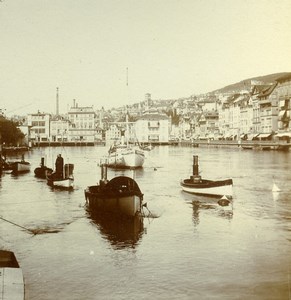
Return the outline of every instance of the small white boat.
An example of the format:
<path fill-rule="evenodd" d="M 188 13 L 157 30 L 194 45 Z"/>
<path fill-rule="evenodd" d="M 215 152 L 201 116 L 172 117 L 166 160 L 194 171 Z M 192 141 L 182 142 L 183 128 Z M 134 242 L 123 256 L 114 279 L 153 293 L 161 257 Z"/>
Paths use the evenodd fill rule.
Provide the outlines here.
<path fill-rule="evenodd" d="M 201 176 L 199 176 L 198 163 L 198 156 L 193 156 L 193 175 L 188 179 L 181 180 L 180 184 L 183 191 L 190 193 L 197 194 L 215 196 L 225 196 L 232 199 L 233 193 L 233 183 L 232 179 L 218 180 L 211 180 L 201 179 Z"/>
<path fill-rule="evenodd" d="M 24 160 L 24 156 L 22 154 L 22 158 L 21 161 L 17 161 L 7 162 L 6 163 L 4 166 L 4 170 L 9 171 L 10 171 L 14 174 L 17 174 L 29 172 L 31 168 L 31 164 L 28 162 Z"/>
<path fill-rule="evenodd" d="M 63 165 L 63 159 L 60 166 L 58 166 L 56 161 L 56 171 L 54 172 L 48 171 L 46 172 L 47 184 L 53 187 L 55 187 L 67 189 L 72 189 L 74 186 L 74 175 L 73 177 L 74 164 L 67 164 Z"/>
<path fill-rule="evenodd" d="M 129 217 L 133 217 L 140 213 L 141 213 L 142 207 L 143 195 L 138 185 L 135 180 L 129 177 L 125 176 L 119 176 L 114 178 L 109 181 L 107 179 L 107 164 L 101 164 L 101 179 L 97 185 L 89 186 L 84 191 L 85 195 L 86 203 L 91 211 L 95 211 L 99 213 L 111 213 L 115 214 Z"/>
<path fill-rule="evenodd" d="M 25 293 L 25 288 L 23 274 L 22 269 L 20 268 L 16 258 L 13 252 L 4 250 L 0 250 L 0 300 L 7 300 L 11 299 L 16 300 L 23 300 Z"/>
<path fill-rule="evenodd" d="M 71 177 L 63 178 L 53 178 L 55 179 L 49 178 L 49 174 L 47 177 L 47 181 L 48 185 L 52 186 L 53 187 L 57 187 L 67 189 L 72 189 L 74 186 L 74 179 L 71 175 Z"/>

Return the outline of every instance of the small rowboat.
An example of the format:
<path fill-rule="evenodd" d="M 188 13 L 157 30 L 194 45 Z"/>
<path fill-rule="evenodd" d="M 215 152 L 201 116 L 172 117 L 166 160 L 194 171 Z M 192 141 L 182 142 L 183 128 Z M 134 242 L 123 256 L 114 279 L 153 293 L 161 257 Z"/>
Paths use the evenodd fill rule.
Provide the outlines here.
<path fill-rule="evenodd" d="M 185 179 L 181 180 L 180 184 L 183 191 L 194 194 L 208 195 L 213 196 L 225 196 L 232 199 L 233 193 L 232 186 L 233 188 L 233 183 L 232 179 L 218 180 L 212 180 L 202 179 L 199 174 L 198 165 L 198 156 L 193 156 L 193 175 L 189 179 Z"/>
<path fill-rule="evenodd" d="M 31 168 L 31 164 L 28 162 L 24 160 L 24 156 L 22 154 L 22 159 L 19 161 L 6 162 L 4 165 L 4 170 L 9 172 L 9 171 L 13 173 L 13 174 L 17 174 L 29 172 Z"/>
<path fill-rule="evenodd" d="M 25 292 L 24 289 L 24 282 L 22 269 L 20 268 L 15 256 L 13 252 L 4 250 L 0 250 L 0 300 L 4 299 L 23 300 Z"/>

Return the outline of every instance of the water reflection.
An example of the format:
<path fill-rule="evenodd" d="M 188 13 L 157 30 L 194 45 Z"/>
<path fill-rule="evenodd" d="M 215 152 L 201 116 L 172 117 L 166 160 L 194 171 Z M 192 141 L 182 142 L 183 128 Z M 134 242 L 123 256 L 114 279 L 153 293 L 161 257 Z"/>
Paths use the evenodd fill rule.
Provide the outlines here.
<path fill-rule="evenodd" d="M 108 241 L 112 245 L 114 249 L 131 248 L 135 248 L 139 243 L 142 236 L 144 232 L 143 218 L 139 216 L 136 216 L 132 218 L 127 218 L 107 213 L 108 214 L 104 214 L 93 212 L 87 209 L 87 215 L 91 222 L 96 225 L 99 230 L 102 237 Z"/>
<path fill-rule="evenodd" d="M 198 200 L 192 200 L 191 205 L 192 203 L 193 213 L 193 223 L 196 228 L 199 225 L 200 221 L 200 212 L 203 211 L 209 211 L 214 214 L 220 217 L 230 220 L 233 218 L 233 205 L 231 200 L 228 205 L 224 204 L 222 206 L 220 201 L 219 203 L 219 200 L 215 200 L 211 198 L 208 200 L 207 198 L 203 199 L 202 198 Z"/>

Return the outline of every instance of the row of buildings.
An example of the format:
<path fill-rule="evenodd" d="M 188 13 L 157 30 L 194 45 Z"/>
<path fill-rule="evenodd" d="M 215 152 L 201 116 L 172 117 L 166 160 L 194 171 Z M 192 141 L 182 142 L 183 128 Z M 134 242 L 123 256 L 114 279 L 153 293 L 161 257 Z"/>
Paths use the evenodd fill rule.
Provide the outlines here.
<path fill-rule="evenodd" d="M 95 143 L 99 141 L 113 142 L 120 139 L 121 134 L 125 131 L 129 139 L 136 140 L 142 143 L 155 143 L 166 144 L 173 140 L 206 139 L 229 139 L 233 140 L 248 139 L 286 139 L 290 142 L 291 132 L 290 114 L 291 98 L 291 73 L 271 83 L 252 82 L 250 89 L 226 94 L 221 93 L 198 96 L 176 100 L 153 101 L 150 94 L 146 94 L 145 100 L 136 105 L 111 110 L 109 119 L 108 114 L 103 109 L 96 111 L 91 107 L 81 107 L 74 101 L 72 106 L 66 114 L 62 115 L 37 112 L 27 115 L 27 121 L 19 128 L 25 133 L 27 143 L 54 142 L 74 142 Z M 129 122 L 121 121 L 119 116 L 129 114 L 134 117 L 134 121 Z"/>
<path fill-rule="evenodd" d="M 185 117 L 183 123 L 184 130 L 188 136 L 198 139 L 230 139 L 234 140 L 245 139 L 268 139 L 285 138 L 290 141 L 291 133 L 290 112 L 291 100 L 291 74 L 282 77 L 272 83 L 252 82 L 250 90 L 243 90 L 239 92 L 228 94 L 218 94 L 209 102 L 201 106 L 201 111 L 197 110 Z"/>

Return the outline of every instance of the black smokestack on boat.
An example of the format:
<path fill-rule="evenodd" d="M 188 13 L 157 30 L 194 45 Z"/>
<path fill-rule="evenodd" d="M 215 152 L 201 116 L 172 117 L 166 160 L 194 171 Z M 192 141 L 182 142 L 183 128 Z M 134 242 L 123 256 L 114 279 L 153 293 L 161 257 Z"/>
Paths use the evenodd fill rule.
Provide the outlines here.
<path fill-rule="evenodd" d="M 199 174 L 199 169 L 198 160 L 198 156 L 194 155 L 193 158 L 193 176 L 198 176 Z"/>
<path fill-rule="evenodd" d="M 200 183 L 201 181 L 201 176 L 199 176 L 199 172 L 198 157 L 197 155 L 193 155 L 193 174 L 194 175 L 190 176 L 191 180 L 195 183 Z"/>

